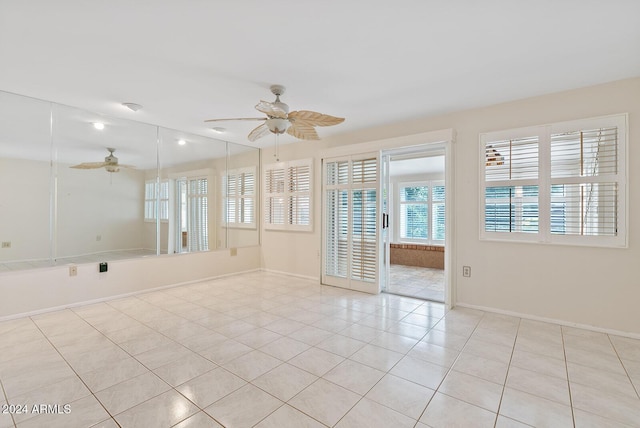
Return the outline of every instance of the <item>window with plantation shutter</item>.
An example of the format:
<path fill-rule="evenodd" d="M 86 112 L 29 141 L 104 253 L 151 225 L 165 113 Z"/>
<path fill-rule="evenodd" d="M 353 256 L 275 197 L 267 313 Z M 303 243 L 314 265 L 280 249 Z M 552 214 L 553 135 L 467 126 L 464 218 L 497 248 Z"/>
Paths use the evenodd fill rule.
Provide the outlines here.
<path fill-rule="evenodd" d="M 299 160 L 268 165 L 264 166 L 264 229 L 312 231 L 312 159 Z"/>
<path fill-rule="evenodd" d="M 256 228 L 255 204 L 256 194 L 255 188 L 256 182 L 255 168 L 249 167 L 231 170 L 228 170 L 222 181 L 224 199 L 223 210 L 223 222 L 227 227 L 246 228 Z"/>
<path fill-rule="evenodd" d="M 167 222 L 169 218 L 169 184 L 168 180 L 165 180 L 158 182 L 154 179 L 145 181 L 145 206 L 144 210 L 145 216 L 145 221 L 154 221 L 157 219 Z"/>
<path fill-rule="evenodd" d="M 481 134 L 481 153 L 483 177 L 481 191 L 483 196 L 481 237 L 579 245 L 610 246 L 626 246 L 626 146 L 626 114 L 547 125 L 524 129 Z"/>
<path fill-rule="evenodd" d="M 426 244 L 442 245 L 445 238 L 445 195 L 444 184 L 440 181 L 428 181 L 415 183 L 399 183 L 399 197 L 400 221 L 399 227 L 400 241 L 409 242 L 416 242 Z"/>

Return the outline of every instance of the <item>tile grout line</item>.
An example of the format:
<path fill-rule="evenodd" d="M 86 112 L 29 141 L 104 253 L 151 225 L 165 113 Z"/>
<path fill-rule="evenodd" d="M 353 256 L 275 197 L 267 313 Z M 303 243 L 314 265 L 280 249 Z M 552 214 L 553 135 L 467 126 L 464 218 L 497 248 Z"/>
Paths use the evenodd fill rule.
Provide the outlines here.
<path fill-rule="evenodd" d="M 565 366 L 565 370 L 567 378 L 567 382 L 569 397 L 569 401 L 572 417 L 573 427 L 576 428 L 576 420 L 572 394 L 571 389 L 571 383 L 569 375 L 568 364 L 566 352 L 565 341 L 565 329 L 561 326 L 560 328 L 562 341 L 563 353 Z"/>
<path fill-rule="evenodd" d="M 632 380 L 628 370 L 622 359 L 619 354 L 618 350 L 616 347 L 609 334 L 607 334 L 607 337 L 612 346 L 617 357 L 621 364 L 630 383 L 632 387 L 635 391 L 638 398 L 640 399 L 640 386 L 636 387 L 636 386 Z"/>
<path fill-rule="evenodd" d="M 515 352 L 515 348 L 517 341 L 520 328 L 522 322 L 522 318 L 518 318 L 518 327 L 516 331 L 516 334 L 514 338 L 510 357 L 509 361 L 507 365 L 507 370 L 505 374 L 504 381 L 498 407 L 496 411 L 496 418 L 494 424 L 494 428 L 497 426 L 498 419 L 500 415 L 500 411 L 505 392 L 506 390 L 509 373 L 513 359 L 513 356 Z"/>
<path fill-rule="evenodd" d="M 0 378 L 0 388 L 2 391 L 2 395 L 4 396 L 5 402 L 8 406 L 10 404 L 9 401 L 6 391 L 3 384 L 2 380 Z M 17 427 L 14 416 L 12 412 L 9 412 L 10 417 L 12 421 L 14 428 Z"/>

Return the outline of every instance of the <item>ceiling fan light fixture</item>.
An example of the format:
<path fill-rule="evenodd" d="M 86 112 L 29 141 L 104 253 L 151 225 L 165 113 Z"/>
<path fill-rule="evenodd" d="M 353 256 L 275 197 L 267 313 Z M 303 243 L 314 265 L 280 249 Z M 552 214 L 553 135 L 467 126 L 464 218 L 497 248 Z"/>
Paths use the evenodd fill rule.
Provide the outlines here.
<path fill-rule="evenodd" d="M 139 104 L 135 103 L 127 102 L 122 103 L 123 106 L 133 111 L 133 112 L 137 112 L 139 110 L 143 108 L 143 106 Z"/>
<path fill-rule="evenodd" d="M 275 134 L 280 134 L 285 133 L 289 125 L 289 121 L 287 119 L 275 118 L 270 118 L 266 120 L 266 124 L 270 131 Z"/>
<path fill-rule="evenodd" d="M 103 130 L 105 128 L 105 124 L 101 122 L 93 122 L 92 124 L 95 129 L 99 130 Z"/>

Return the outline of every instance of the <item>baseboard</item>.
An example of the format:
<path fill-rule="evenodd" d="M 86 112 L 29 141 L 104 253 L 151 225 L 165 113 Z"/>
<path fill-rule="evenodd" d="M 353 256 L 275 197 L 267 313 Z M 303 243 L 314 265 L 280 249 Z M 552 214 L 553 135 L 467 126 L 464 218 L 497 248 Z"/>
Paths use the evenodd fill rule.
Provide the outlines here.
<path fill-rule="evenodd" d="M 319 284 L 320 282 L 320 277 L 309 276 L 283 271 L 274 270 L 270 269 L 262 268 L 261 270 L 265 272 L 284 275 L 309 280 L 318 281 Z"/>
<path fill-rule="evenodd" d="M 591 331 L 636 339 L 640 339 L 640 334 L 636 333 L 621 331 L 613 329 L 608 329 L 590 325 L 571 322 L 564 320 L 542 317 L 534 315 L 499 309 L 495 308 L 456 302 L 455 306 L 479 310 L 486 312 L 494 313 L 537 321 L 545 322 L 562 326 L 572 327 Z"/>
<path fill-rule="evenodd" d="M 100 303 L 138 295 L 182 286 L 196 284 L 202 282 L 214 280 L 258 271 L 262 269 L 257 268 L 248 270 L 236 272 L 198 279 L 172 284 L 122 294 L 68 304 L 27 312 L 0 317 L 0 322 L 21 318 L 34 316 L 57 311 L 88 305 Z"/>

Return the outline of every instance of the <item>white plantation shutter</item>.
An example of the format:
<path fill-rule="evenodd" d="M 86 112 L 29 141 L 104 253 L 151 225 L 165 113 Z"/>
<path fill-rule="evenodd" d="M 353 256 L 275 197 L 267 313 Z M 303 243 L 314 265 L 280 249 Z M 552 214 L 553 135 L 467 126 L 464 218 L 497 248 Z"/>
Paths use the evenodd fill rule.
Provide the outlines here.
<path fill-rule="evenodd" d="M 312 204 L 312 159 L 299 160 L 268 165 L 264 166 L 264 229 L 273 229 L 301 231 L 312 231 Z"/>
<path fill-rule="evenodd" d="M 484 191 L 485 203 L 485 231 L 495 232 L 524 233 L 538 233 L 538 196 L 537 191 L 539 184 L 539 139 L 537 135 L 509 139 L 488 141 L 485 145 L 484 165 L 485 169 L 485 187 Z"/>
<path fill-rule="evenodd" d="M 351 279 L 372 282 L 376 280 L 377 254 L 377 176 L 378 162 L 376 158 L 367 158 L 369 159 L 354 160 L 352 164 L 353 177 L 352 182 L 352 196 L 352 258 Z"/>
<path fill-rule="evenodd" d="M 310 163 L 299 164 L 299 165 L 294 164 L 287 166 L 288 192 L 289 224 L 297 226 L 311 226 L 310 220 L 311 216 L 310 212 L 311 202 L 311 167 Z"/>
<path fill-rule="evenodd" d="M 560 133 L 551 135 L 551 169 L 552 203 L 557 212 L 562 208 L 563 222 L 558 221 L 556 212 L 556 226 L 551 228 L 551 234 L 577 235 L 616 236 L 618 219 L 618 127 L 609 127 Z"/>
<path fill-rule="evenodd" d="M 160 220 L 165 221 L 169 220 L 169 180 L 164 180 L 160 182 L 159 197 L 159 216 Z"/>
<path fill-rule="evenodd" d="M 147 180 L 145 183 L 145 205 L 144 209 L 145 215 L 145 221 L 153 221 L 159 218 L 161 221 L 168 221 L 169 211 L 169 184 L 167 180 L 160 181 L 159 183 L 155 180 Z"/>
<path fill-rule="evenodd" d="M 224 196 L 223 217 L 224 222 L 227 227 L 244 228 L 253 228 L 256 226 L 255 207 L 256 194 L 255 189 L 256 183 L 255 168 L 250 167 L 241 169 L 228 170 L 223 179 L 223 192 Z"/>
<path fill-rule="evenodd" d="M 325 215 L 326 225 L 326 243 L 325 272 L 328 275 L 343 278 L 347 278 L 348 251 L 348 239 L 349 221 L 348 217 L 349 195 L 348 190 L 340 189 L 327 190 L 326 199 L 326 211 Z"/>
<path fill-rule="evenodd" d="M 503 131 L 481 135 L 483 178 L 481 188 L 483 196 L 481 237 L 598 246 L 626 246 L 626 145 L 626 114 L 606 117 L 561 123 L 519 130 Z"/>
<path fill-rule="evenodd" d="M 223 182 L 225 198 L 224 211 L 224 220 L 227 225 L 230 225 L 236 222 L 236 211 L 237 201 L 236 197 L 237 191 L 237 182 L 235 174 L 227 174 Z"/>
<path fill-rule="evenodd" d="M 207 178 L 202 177 L 200 178 L 189 178 L 187 190 L 187 211 L 189 228 L 188 229 L 188 248 L 189 252 L 200 251 L 208 251 L 208 182 Z"/>
<path fill-rule="evenodd" d="M 378 159 L 374 157 L 350 158 L 324 161 L 324 211 L 325 215 L 324 230 L 324 260 L 323 283 L 373 292 L 372 285 L 376 285 L 377 277 L 377 228 L 378 178 Z"/>
<path fill-rule="evenodd" d="M 286 214 L 285 213 L 285 205 L 284 201 L 285 195 L 285 175 L 286 171 L 284 166 L 271 165 L 265 168 L 264 187 L 265 202 L 264 211 L 264 223 L 266 228 L 276 228 L 278 225 L 284 227 Z"/>
<path fill-rule="evenodd" d="M 239 222 L 248 225 L 255 226 L 255 170 L 245 171 L 240 173 L 240 189 L 239 193 L 240 207 Z"/>
<path fill-rule="evenodd" d="M 347 279 L 347 271 L 349 252 L 348 238 L 349 234 L 349 160 L 325 163 L 325 240 L 325 275 Z"/>
<path fill-rule="evenodd" d="M 157 218 L 156 189 L 156 180 L 147 180 L 145 183 L 145 204 L 144 211 L 145 221 L 153 221 Z"/>

